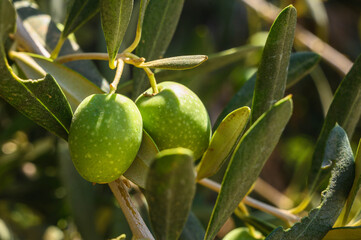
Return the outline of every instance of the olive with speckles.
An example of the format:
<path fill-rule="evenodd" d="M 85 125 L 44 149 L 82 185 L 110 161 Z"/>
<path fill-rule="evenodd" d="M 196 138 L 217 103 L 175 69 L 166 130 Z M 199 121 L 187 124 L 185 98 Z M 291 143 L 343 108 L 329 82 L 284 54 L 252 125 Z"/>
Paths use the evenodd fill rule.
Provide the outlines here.
<path fill-rule="evenodd" d="M 144 128 L 154 140 L 160 150 L 179 147 L 187 148 L 193 151 L 195 159 L 199 159 L 208 147 L 211 135 L 211 127 L 209 117 L 206 109 L 198 96 L 189 89 L 183 85 L 175 82 L 163 82 L 158 85 L 159 93 L 152 96 L 153 90 L 149 89 L 136 100 L 136 104 L 142 116 Z"/>
<path fill-rule="evenodd" d="M 117 94 L 95 94 L 89 96 L 83 100 L 75 111 L 69 132 L 69 136 L 68 141 L 72 160 L 76 168 L 82 177 L 91 182 L 98 183 L 108 183 L 120 177 L 128 168 L 135 158 L 140 146 L 142 137 L 142 117 L 137 107 L 133 101 L 123 95 Z"/>

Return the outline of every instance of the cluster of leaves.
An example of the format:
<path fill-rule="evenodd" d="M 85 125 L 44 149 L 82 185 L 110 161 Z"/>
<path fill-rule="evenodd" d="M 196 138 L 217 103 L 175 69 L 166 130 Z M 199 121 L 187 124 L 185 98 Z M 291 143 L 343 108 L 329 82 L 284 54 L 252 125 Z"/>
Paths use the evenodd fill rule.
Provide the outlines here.
<path fill-rule="evenodd" d="M 144 190 L 149 206 L 149 215 L 154 235 L 159 239 L 214 239 L 221 228 L 247 195 L 277 144 L 292 114 L 293 105 L 291 96 L 284 97 L 286 89 L 298 82 L 319 63 L 319 56 L 311 52 L 291 53 L 296 26 L 296 9 L 290 5 L 280 13 L 270 29 L 257 71 L 232 98 L 217 119 L 210 145 L 197 166 L 196 176 L 194 172 L 194 162 L 188 150 L 164 151 L 159 153 L 152 139 L 144 132 L 142 145 L 134 162 L 124 176 Z M 71 64 L 64 65 L 50 58 L 78 52 L 73 49 L 75 42 L 67 38 L 99 11 L 109 57 L 109 68 L 116 68 L 119 49 L 128 27 L 133 9 L 133 1 L 71 1 L 63 31 L 58 31 L 52 21 L 45 28 L 55 35 L 50 38 L 42 33 L 40 26 L 35 35 L 26 26 L 37 25 L 28 17 L 38 13 L 35 8 L 23 1 L 17 1 L 12 4 L 7 0 L 0 2 L 0 69 L 1 75 L 0 96 L 22 113 L 49 131 L 66 140 L 72 116 L 72 111 L 89 94 L 109 92 L 109 84 L 96 69 L 91 61 L 83 61 L 81 65 Z M 314 151 L 310 178 L 311 186 L 310 195 L 317 191 L 318 185 L 330 176 L 328 187 L 323 193 L 320 205 L 311 211 L 308 216 L 287 230 L 270 228 L 263 221 L 253 225 L 268 239 L 329 239 L 337 239 L 338 235 L 361 230 L 357 227 L 344 227 L 359 216 L 348 217 L 360 184 L 360 147 L 354 158 L 348 139 L 352 136 L 361 115 L 361 78 L 361 58 L 358 58 L 349 72 L 340 84 L 334 96 Z M 259 47 L 245 46 L 211 55 L 206 62 L 194 69 L 183 71 L 167 71 L 167 69 L 186 69 L 197 66 L 205 60 L 203 56 L 192 56 L 161 59 L 170 44 L 183 6 L 183 1 L 154 1 L 140 0 L 135 42 L 122 53 L 133 53 L 148 60 L 138 65 L 134 63 L 133 79 L 119 86 L 118 92 L 129 93 L 135 98 L 148 87 L 147 75 L 141 68 L 165 69 L 155 73 L 158 82 L 169 80 L 176 81 L 191 75 L 204 74 L 240 60 L 248 53 L 258 51 Z M 201 182 L 217 173 L 224 164 L 226 168 L 219 192 L 206 231 L 191 210 L 197 182 Z M 98 239 L 93 220 L 94 212 L 90 211 L 86 214 L 78 209 L 73 212 L 80 233 L 86 239 Z M 75 177 L 65 177 L 73 205 L 81 206 L 91 190 L 83 187 L 85 183 Z M 62 165 L 70 169 L 66 145 L 59 143 L 58 151 L 62 153 Z M 15 46 L 11 46 L 10 35 L 14 36 L 15 43 L 32 53 L 12 51 Z M 230 234 L 224 239 L 243 239 L 238 234 Z M 342 221 L 341 228 L 332 228 L 337 221 Z M 255 234 L 247 230 L 245 235 L 255 238 Z M 93 208 L 91 201 L 82 208 Z M 78 189 L 83 189 L 86 193 L 82 197 Z M 20 21 L 15 24 L 16 15 Z M 329 170 L 332 165 L 331 175 Z"/>

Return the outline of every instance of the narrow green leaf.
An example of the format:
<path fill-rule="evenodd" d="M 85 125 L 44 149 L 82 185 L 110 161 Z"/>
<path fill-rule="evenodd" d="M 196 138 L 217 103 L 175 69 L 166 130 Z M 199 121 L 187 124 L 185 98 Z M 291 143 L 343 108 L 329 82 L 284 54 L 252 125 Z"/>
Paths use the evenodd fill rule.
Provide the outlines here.
<path fill-rule="evenodd" d="M 193 170 L 193 155 L 190 150 L 182 148 L 175 148 L 161 151 L 156 157 L 152 164 L 148 174 L 146 186 L 146 196 L 149 206 L 149 213 L 154 232 L 158 239 L 170 239 L 168 240 L 178 239 L 187 220 L 195 192 L 195 178 Z"/>
<path fill-rule="evenodd" d="M 313 52 L 297 52 L 291 54 L 289 66 L 287 76 L 287 81 L 286 88 L 289 88 L 296 84 L 297 82 L 303 78 L 314 69 L 321 59 L 321 57 L 317 54 Z"/>
<path fill-rule="evenodd" d="M 44 78 L 36 80 L 24 80 L 17 77 L 12 71 L 3 55 L 3 46 L 1 46 L 2 55 L 0 65 L 0 72 L 2 76 L 0 91 L 0 96 L 13 106 L 19 111 L 38 124 L 53 133 L 65 139 L 67 139 L 69 129 L 72 117 L 72 111 L 63 93 L 58 85 L 51 75 L 46 75 Z"/>
<path fill-rule="evenodd" d="M 148 5 L 150 0 L 141 0 L 140 4 L 138 20 L 138 26 L 136 26 L 140 29 L 142 29 L 144 18 L 146 11 Z"/>
<path fill-rule="evenodd" d="M 136 50 L 137 55 L 144 58 L 149 61 L 161 58 L 164 54 L 173 36 L 183 7 L 184 0 L 175 0 L 171 1 L 165 0 L 158 0 L 156 1 L 150 1 L 147 8 L 144 18 L 144 22 L 142 30 L 142 38 Z M 132 98 L 137 98 L 141 92 L 147 89 L 149 85 L 147 77 L 142 69 L 134 69 L 133 94 Z"/>
<path fill-rule="evenodd" d="M 288 96 L 279 101 L 268 111 L 261 116 L 248 130 L 242 137 L 237 146 L 232 156 L 226 172 L 223 179 L 221 189 L 219 194 L 208 225 L 205 240 L 213 240 L 220 229 L 247 193 L 257 178 L 261 171 L 264 164 L 272 152 L 278 142 L 281 135 L 292 113 L 292 98 Z"/>
<path fill-rule="evenodd" d="M 150 165 L 152 161 L 155 157 L 156 155 L 159 151 L 156 145 L 149 135 L 150 134 L 146 133 L 143 129 L 143 133 L 142 142 L 140 148 L 135 159 L 132 164 L 124 174 L 124 176 L 137 185 L 142 188 L 145 189 L 146 185 L 146 180 L 149 170 Z"/>
<path fill-rule="evenodd" d="M 0 60 L 0 74 L 1 72 L 0 96 L 22 113 L 35 122 L 53 133 L 67 140 L 68 132 L 72 117 L 72 112 L 68 103 L 62 91 L 52 76 L 48 75 L 41 79 L 35 80 L 25 80 L 21 79 L 15 75 L 8 63 L 7 60 L 3 42 L 11 31 L 14 30 L 15 18 L 15 11 L 12 5 L 6 0 L 1 2 L 0 7 L 0 12 L 1 16 L 5 15 L 10 18 L 5 22 L 0 24 L 0 49 L 1 53 Z"/>
<path fill-rule="evenodd" d="M 65 19 L 64 28 L 61 34 L 61 38 L 63 39 L 67 38 L 70 34 L 74 32 L 87 22 L 90 19 L 99 11 L 99 4 L 100 0 L 71 0 L 68 4 L 67 14 Z"/>
<path fill-rule="evenodd" d="M 234 229 L 227 234 L 223 239 L 224 240 L 254 240 L 259 239 L 261 238 L 256 238 L 250 234 L 252 233 L 249 232 L 249 228 L 245 227 L 242 227 Z M 259 236 L 262 236 L 262 234 L 258 232 L 255 233 Z"/>
<path fill-rule="evenodd" d="M 107 50 L 109 55 L 109 64 L 110 68 L 114 69 L 116 67 L 115 60 L 122 42 L 129 23 L 133 8 L 134 0 L 101 0 L 101 23 L 107 46 Z"/>
<path fill-rule="evenodd" d="M 306 75 L 311 72 L 320 60 L 320 56 L 318 54 L 311 52 L 297 52 L 291 54 L 290 61 L 287 78 L 287 88 L 291 87 L 299 81 Z M 215 130 L 225 116 L 235 109 L 243 106 L 247 106 L 251 107 L 252 101 L 256 80 L 256 75 L 255 73 L 243 86 L 232 98 L 223 110 L 217 119 L 214 125 L 213 129 Z"/>
<path fill-rule="evenodd" d="M 0 4 L 0 38 L 3 43 L 5 42 L 8 37 L 9 34 L 14 32 L 15 30 L 15 24 L 16 14 L 14 8 L 9 0 L 2 0 Z"/>
<path fill-rule="evenodd" d="M 204 62 L 208 59 L 208 57 L 204 55 L 190 55 L 188 56 L 180 56 L 161 59 L 156 60 L 148 62 L 146 62 L 140 65 L 142 67 L 173 70 L 183 70 L 195 68 Z"/>
<path fill-rule="evenodd" d="M 90 81 L 78 73 L 65 66 L 52 61 L 49 59 L 43 58 L 40 56 L 35 55 L 31 55 L 24 53 L 17 53 L 13 56 L 16 62 L 28 78 L 37 78 L 41 77 L 44 72 L 51 74 L 55 79 L 62 89 L 64 93 L 71 105 L 74 110 L 83 99 L 92 94 L 98 94 L 105 93 Z"/>
<path fill-rule="evenodd" d="M 331 229 L 323 239 L 324 240 L 345 240 L 347 236 L 347 240 L 359 240 L 361 236 L 361 226 L 357 226 L 359 227 L 345 227 L 335 228 Z"/>
<path fill-rule="evenodd" d="M 327 113 L 322 129 L 316 144 L 311 167 L 310 183 L 314 182 L 316 177 L 321 171 L 322 161 L 328 134 L 334 126 L 336 122 L 345 130 L 350 139 L 351 138 L 361 115 L 361 54 L 356 60 L 352 68 L 342 81 L 336 91 L 332 102 Z"/>
<path fill-rule="evenodd" d="M 57 150 L 59 165 L 60 178 L 67 192 L 67 199 L 69 203 L 71 212 L 76 225 L 77 229 L 80 233 L 83 239 L 95 240 L 99 240 L 101 239 L 97 230 L 95 222 L 96 217 L 95 210 L 95 195 L 94 188 L 91 184 L 81 177 L 75 168 L 71 159 L 67 143 L 63 141 L 59 141 L 57 146 Z"/>
<path fill-rule="evenodd" d="M 231 64 L 239 61 L 246 58 L 249 54 L 261 50 L 261 47 L 253 46 L 249 45 L 233 48 L 227 50 L 212 54 L 208 58 L 208 60 L 201 65 L 194 69 L 183 71 L 160 71 L 156 73 L 157 82 L 170 81 L 177 81 L 181 80 L 198 75 L 206 74 L 210 72 L 214 71 Z"/>
<path fill-rule="evenodd" d="M 285 88 L 286 87 L 287 73 L 291 51 L 293 43 L 297 17 L 296 10 L 293 6 L 289 6 L 282 10 L 282 11 L 274 22 L 270 30 L 263 52 L 260 65 L 258 69 L 256 82 L 252 104 L 252 114 L 251 119 L 253 123 L 261 115 L 270 108 L 273 104 L 284 96 Z"/>
<path fill-rule="evenodd" d="M 182 71 L 161 70 L 161 71 L 155 73 L 156 78 L 158 83 L 165 81 L 180 81 L 192 77 L 199 75 L 206 74 L 219 69 L 228 65 L 236 62 L 247 57 L 249 53 L 262 50 L 260 49 L 262 48 L 249 45 L 230 49 L 210 55 L 207 61 L 195 68 Z M 125 92 L 132 90 L 133 86 L 133 81 L 131 80 L 124 84 L 121 90 Z"/>
<path fill-rule="evenodd" d="M 211 139 L 209 146 L 203 156 L 197 170 L 197 180 L 204 178 L 214 175 L 220 168 L 225 161 L 232 152 L 238 139 L 239 139 L 243 132 L 249 119 L 250 111 L 249 107 L 242 107 L 232 112 L 225 117 L 218 128 L 214 133 Z"/>
<path fill-rule="evenodd" d="M 361 186 L 361 139 L 360 139 L 355 157 L 355 178 L 350 192 L 346 203 L 345 209 L 344 220 L 343 224 L 346 224 L 353 204 L 357 194 Z"/>
<path fill-rule="evenodd" d="M 51 19 L 50 15 L 45 14 L 37 9 L 35 4 L 33 4 L 28 1 L 15 1 L 14 5 L 18 14 L 18 31 L 15 33 L 21 36 L 16 37 L 23 40 L 22 45 L 27 51 L 48 57 L 50 56 L 49 51 L 55 48 L 57 41 L 61 34 L 61 33 L 56 24 Z M 109 84 L 105 78 L 100 74 L 95 64 L 90 60 L 84 60 L 80 61 L 75 61 L 64 64 L 79 73 L 94 83 L 104 91 L 109 91 Z M 82 52 L 79 46 L 74 39 L 66 39 L 62 47 L 59 56 L 64 55 Z"/>
<path fill-rule="evenodd" d="M 194 214 L 192 211 L 191 211 L 188 217 L 187 221 L 179 238 L 179 240 L 201 240 L 204 238 L 205 232 L 205 231 L 202 225 L 198 219 Z"/>
<path fill-rule="evenodd" d="M 311 211 L 308 216 L 302 219 L 301 222 L 294 225 L 289 229 L 285 231 L 280 227 L 274 230 L 266 239 L 271 240 L 275 239 L 280 240 L 307 239 L 322 239 L 331 229 L 338 217 L 345 203 L 353 182 L 355 174 L 355 166 L 351 148 L 345 131 L 340 126 L 336 125 L 330 133 L 327 142 L 325 152 L 325 161 L 332 161 L 334 165 L 328 187 L 322 194 L 322 201 L 319 206 Z"/>

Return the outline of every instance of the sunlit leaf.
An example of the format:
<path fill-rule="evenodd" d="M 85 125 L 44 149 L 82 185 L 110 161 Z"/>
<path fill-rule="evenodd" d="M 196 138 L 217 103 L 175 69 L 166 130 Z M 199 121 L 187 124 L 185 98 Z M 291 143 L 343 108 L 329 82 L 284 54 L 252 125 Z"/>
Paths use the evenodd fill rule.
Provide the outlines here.
<path fill-rule="evenodd" d="M 237 141 L 242 134 L 245 128 L 249 118 L 250 110 L 247 106 L 236 110 L 231 113 L 225 117 L 218 128 L 214 133 L 210 142 L 209 146 L 203 156 L 197 170 L 197 179 L 202 179 L 214 175 L 220 168 L 224 162 L 231 153 Z"/>
<path fill-rule="evenodd" d="M 261 116 L 248 130 L 242 137 L 234 151 L 222 182 L 222 186 L 215 205 L 207 228 L 205 240 L 213 240 L 220 229 L 247 193 L 259 175 L 264 165 L 278 142 L 281 135 L 292 113 L 292 101 L 290 96 L 288 96 L 278 102 L 268 111 Z"/>
<path fill-rule="evenodd" d="M 246 227 L 242 227 L 234 229 L 227 234 L 223 239 L 224 240 L 254 240 L 259 239 L 261 238 L 256 238 L 253 236 L 251 234 L 248 228 Z M 255 232 L 259 237 L 262 236 L 259 232 Z"/>
<path fill-rule="evenodd" d="M 134 0 L 102 0 L 101 3 L 101 19 L 102 27 L 106 42 L 108 54 L 109 54 L 109 66 L 113 69 L 116 67 L 115 60 L 122 42 L 129 23 L 133 8 Z"/>
<path fill-rule="evenodd" d="M 190 55 L 188 56 L 180 56 L 155 60 L 141 64 L 140 66 L 143 67 L 162 69 L 175 70 L 184 70 L 194 68 L 198 66 L 204 62 L 208 59 L 208 57 L 204 55 Z"/>
<path fill-rule="evenodd" d="M 257 120 L 257 118 L 270 108 L 273 104 L 284 96 L 287 78 L 287 73 L 291 51 L 293 43 L 297 17 L 296 10 L 293 6 L 289 6 L 282 10 L 282 11 L 274 22 L 270 30 L 263 52 L 260 64 L 258 69 L 252 104 L 252 112 L 251 121 L 253 122 Z"/>
<path fill-rule="evenodd" d="M 325 152 L 325 161 L 332 161 L 334 164 L 327 189 L 322 194 L 322 201 L 318 207 L 310 211 L 309 215 L 301 220 L 301 222 L 294 224 L 289 230 L 283 230 L 282 226 L 274 230 L 266 239 L 269 240 L 282 240 L 305 239 L 322 239 L 331 229 L 340 214 L 352 186 L 355 174 L 355 166 L 351 148 L 345 131 L 340 126 L 336 125 L 329 134 L 327 141 Z"/>
<path fill-rule="evenodd" d="M 149 3 L 144 18 L 144 22 L 142 30 L 142 37 L 140 43 L 137 48 L 136 51 L 137 56 L 143 57 L 148 61 L 150 61 L 161 58 L 164 54 L 174 34 L 183 6 L 184 0 L 175 0 L 171 1 L 165 0 L 158 0 L 154 1 L 149 1 Z M 132 96 L 134 99 L 138 97 L 140 93 L 147 89 L 149 86 L 148 80 L 146 75 L 142 69 L 135 69 L 134 73 L 133 90 Z"/>
<path fill-rule="evenodd" d="M 156 157 L 152 164 L 148 174 L 146 186 L 146 196 L 149 206 L 149 212 L 150 218 L 154 232 L 158 239 L 178 239 L 187 220 L 195 192 L 195 178 L 193 170 L 193 155 L 190 150 L 182 148 L 176 148 L 161 151 Z"/>
<path fill-rule="evenodd" d="M 262 50 L 260 49 L 262 48 L 249 45 L 228 49 L 220 52 L 209 55 L 208 60 L 196 68 L 188 70 L 182 71 L 166 71 L 164 70 L 156 73 L 156 78 L 158 82 L 167 81 L 178 81 L 199 75 L 206 74 L 236 62 L 247 57 L 249 53 L 251 53 Z"/>
<path fill-rule="evenodd" d="M 346 240 L 346 236 L 347 238 L 347 240 L 359 240 L 361 235 L 361 226 L 357 226 L 359 227 L 345 227 L 335 228 L 331 229 L 323 239 L 324 240 Z"/>

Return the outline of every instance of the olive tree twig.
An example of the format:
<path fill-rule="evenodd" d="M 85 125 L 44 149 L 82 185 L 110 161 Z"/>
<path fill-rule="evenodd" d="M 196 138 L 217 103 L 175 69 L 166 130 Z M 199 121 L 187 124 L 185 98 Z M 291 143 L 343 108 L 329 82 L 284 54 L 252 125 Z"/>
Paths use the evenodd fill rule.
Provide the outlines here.
<path fill-rule="evenodd" d="M 154 240 L 154 238 L 150 232 L 136 208 L 131 200 L 131 199 L 126 187 L 121 179 L 116 180 L 108 184 L 125 216 L 133 234 L 133 237 L 137 239 L 147 239 Z"/>
<path fill-rule="evenodd" d="M 353 64 L 348 58 L 339 52 L 328 44 L 306 29 L 301 26 L 302 25 L 297 24 L 295 35 L 295 40 L 300 44 L 305 46 L 316 53 L 320 55 L 326 62 L 332 66 L 339 72 L 345 76 L 351 68 Z M 257 12 L 266 20 L 270 22 L 274 21 L 281 10 L 272 4 L 267 2 L 263 0 L 241 0 L 248 6 Z"/>
<path fill-rule="evenodd" d="M 248 196 L 247 196 L 241 201 L 245 204 L 252 207 L 277 217 L 287 222 L 291 222 L 294 223 L 300 221 L 300 217 L 293 214 L 285 210 L 279 209 L 257 200 L 252 198 Z M 214 191 L 219 193 L 221 188 L 220 184 L 209 179 L 205 179 L 198 180 L 198 183 Z"/>

